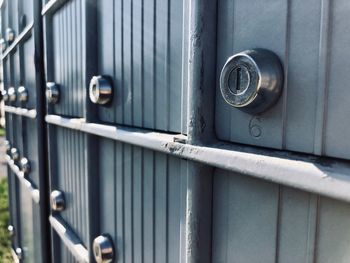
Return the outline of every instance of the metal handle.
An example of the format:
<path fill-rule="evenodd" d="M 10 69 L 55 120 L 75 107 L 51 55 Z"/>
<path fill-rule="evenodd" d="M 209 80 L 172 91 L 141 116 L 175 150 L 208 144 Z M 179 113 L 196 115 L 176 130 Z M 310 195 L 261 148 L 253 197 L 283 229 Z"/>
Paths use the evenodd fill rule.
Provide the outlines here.
<path fill-rule="evenodd" d="M 89 89 L 89 96 L 91 101 L 96 104 L 106 105 L 108 103 L 112 100 L 113 93 L 113 89 L 112 82 L 110 78 L 106 76 L 93 76 L 90 82 Z"/>
<path fill-rule="evenodd" d="M 46 96 L 48 103 L 54 104 L 58 103 L 58 102 L 60 98 L 60 92 L 59 85 L 53 82 L 47 82 L 46 87 Z"/>
<path fill-rule="evenodd" d="M 15 235 L 15 229 L 13 225 L 9 225 L 7 228 L 8 232 L 9 232 L 9 236 L 12 237 Z"/>
<path fill-rule="evenodd" d="M 20 166 L 23 173 L 25 174 L 29 174 L 31 170 L 31 167 L 30 162 L 27 158 L 23 157 L 24 158 L 21 158 L 20 162 Z"/>
<path fill-rule="evenodd" d="M 11 154 L 12 160 L 17 161 L 19 159 L 20 155 L 18 149 L 13 147 L 13 149 L 12 147 L 10 153 L 11 151 Z"/>
<path fill-rule="evenodd" d="M 233 56 L 228 59 L 222 70 L 220 78 L 220 89 L 223 97 L 228 104 L 241 110 L 248 113 L 255 114 L 261 113 L 265 111 L 275 104 L 279 97 L 283 86 L 283 71 L 281 63 L 278 57 L 273 52 L 263 49 L 256 49 L 244 51 Z"/>
<path fill-rule="evenodd" d="M 9 98 L 8 94 L 6 90 L 2 90 L 1 94 L 2 92 L 2 97 L 5 102 L 9 100 Z"/>
<path fill-rule="evenodd" d="M 4 38 L 1 38 L 0 40 L 0 44 L 2 52 L 4 52 L 5 51 L 7 47 L 6 42 Z"/>
<path fill-rule="evenodd" d="M 113 261 L 114 257 L 114 251 L 113 242 L 112 242 L 110 237 L 106 235 L 101 235 L 97 237 L 96 237 L 93 242 L 93 250 L 95 259 L 97 263 L 109 263 Z"/>
<path fill-rule="evenodd" d="M 20 248 L 16 248 L 16 250 L 15 251 L 17 256 L 19 260 L 22 260 L 24 256 L 23 254 L 23 250 Z"/>
<path fill-rule="evenodd" d="M 6 40 L 9 44 L 9 45 L 14 41 L 15 37 L 15 33 L 13 29 L 9 28 L 7 28 L 6 31 Z"/>
<path fill-rule="evenodd" d="M 3 144 L 7 152 L 9 152 L 11 148 L 11 144 L 9 140 L 5 140 Z"/>
<path fill-rule="evenodd" d="M 22 102 L 24 102 L 28 101 L 29 94 L 27 89 L 23 86 L 20 86 L 17 91 L 18 91 L 19 96 L 19 100 Z"/>
<path fill-rule="evenodd" d="M 8 93 L 7 91 L 9 98 L 9 100 L 13 102 L 16 101 L 17 96 L 16 95 L 16 91 L 14 87 L 10 87 L 8 90 Z"/>
<path fill-rule="evenodd" d="M 51 207 L 53 211 L 55 211 L 59 212 L 64 210 L 65 208 L 65 200 L 64 193 L 61 191 L 55 190 L 51 192 L 50 199 Z"/>

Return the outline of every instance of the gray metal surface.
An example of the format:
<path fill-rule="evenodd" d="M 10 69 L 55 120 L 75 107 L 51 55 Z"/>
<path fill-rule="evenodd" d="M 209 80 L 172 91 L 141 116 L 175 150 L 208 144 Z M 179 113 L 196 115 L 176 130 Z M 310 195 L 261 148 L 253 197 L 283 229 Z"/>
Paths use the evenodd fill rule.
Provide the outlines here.
<path fill-rule="evenodd" d="M 185 234 L 186 202 L 187 162 L 183 160 L 149 150 L 101 138 L 99 151 L 95 153 L 100 156 L 100 168 L 99 172 L 100 178 L 100 207 L 101 233 L 108 233 L 112 238 L 115 246 L 118 262 L 185 262 Z"/>
<path fill-rule="evenodd" d="M 25 262 L 38 263 L 43 262 L 41 254 L 41 239 L 37 237 L 39 236 L 42 230 L 40 223 L 40 209 L 39 205 L 33 202 L 31 198 L 28 198 L 28 193 L 26 188 L 22 183 L 19 189 L 20 193 L 20 198 L 19 202 L 20 206 L 20 215 L 19 215 L 21 222 L 20 224 L 21 228 L 17 230 L 19 230 L 21 234 L 21 247 L 24 254 Z"/>
<path fill-rule="evenodd" d="M 21 171 L 19 162 L 8 159 L 10 182 L 11 223 L 19 233 L 13 237 L 13 250 L 21 248 L 24 253 L 23 262 L 38 262 L 35 257 L 54 263 L 95 262 L 94 241 L 106 236 L 113 248 L 114 262 L 168 262 L 185 263 L 236 262 L 243 263 L 268 262 L 349 262 L 350 165 L 348 161 L 329 157 L 348 159 L 347 89 L 347 12 L 350 6 L 345 0 L 334 2 L 316 0 L 306 3 L 300 1 L 184 0 L 179 1 L 145 0 L 70 0 L 37 1 L 32 10 L 29 1 L 17 0 L 2 7 L 2 33 L 9 27 L 14 27 L 17 37 L 2 55 L 4 88 L 24 86 L 29 90 L 29 102 L 6 102 L 7 138 L 22 156 L 30 160 L 31 170 L 27 175 Z M 285 78 L 282 97 L 271 109 L 258 115 L 243 113 L 225 103 L 220 93 L 219 76 L 226 59 L 239 51 L 263 47 L 276 53 L 282 62 Z M 97 85 L 88 86 L 93 76 L 111 78 L 114 87 L 101 90 L 114 95 L 111 100 L 99 97 Z M 59 84 L 60 99 L 52 104 L 44 95 L 46 82 Z M 65 205 L 60 208 L 52 206 L 48 212 L 50 193 L 56 190 L 63 192 Z M 45 46 L 45 73 L 38 54 L 42 54 L 42 39 Z M 40 11 L 43 22 L 44 37 L 40 38 L 41 25 L 37 16 Z M 49 245 L 52 251 L 47 254 L 43 252 Z"/>
<path fill-rule="evenodd" d="M 61 128 L 57 128 L 56 133 L 57 145 L 60 146 L 56 149 L 56 153 L 52 148 L 52 155 L 56 156 L 57 166 L 57 172 L 51 176 L 56 176 L 57 180 L 58 180 L 57 185 L 52 185 L 52 190 L 59 190 L 64 193 L 66 202 L 66 209 L 60 213 L 60 214 L 67 224 L 71 226 L 75 231 L 78 237 L 87 245 L 88 224 L 87 219 L 87 205 L 88 207 L 87 198 L 88 195 L 87 190 L 87 176 L 85 168 L 85 163 L 84 150 L 86 146 L 86 142 L 84 134 L 74 131 Z"/>
<path fill-rule="evenodd" d="M 52 53 L 49 58 L 47 66 L 49 71 L 53 75 L 52 79 L 47 80 L 55 82 L 60 86 L 60 103 L 54 106 L 54 111 L 58 114 L 69 116 L 84 116 L 84 108 L 86 97 L 83 62 L 83 55 L 82 42 L 85 37 L 83 30 L 85 33 L 84 25 L 82 21 L 82 12 L 83 6 L 81 0 L 73 0 L 68 2 L 52 16 L 52 29 L 51 27 L 53 37 L 52 42 L 46 44 L 48 45 L 52 45 Z"/>
<path fill-rule="evenodd" d="M 99 107 L 98 112 L 99 119 L 104 122 L 115 123 L 158 130 L 186 133 L 186 119 L 187 113 L 185 105 L 187 104 L 187 70 L 186 59 L 188 55 L 184 46 L 189 45 L 184 30 L 185 20 L 188 10 L 187 0 L 176 1 L 142 0 L 114 1 L 102 0 L 97 2 L 98 14 L 98 31 L 95 36 L 98 40 L 98 74 L 111 76 L 114 81 L 114 98 L 110 107 Z"/>
<path fill-rule="evenodd" d="M 347 262 L 349 258 L 348 250 L 343 248 L 349 241 L 349 221 L 346 219 L 350 211 L 348 204 L 279 185 L 245 177 L 239 174 L 231 174 L 222 170 L 217 170 L 214 177 L 213 244 L 213 262 L 329 262 Z"/>
<path fill-rule="evenodd" d="M 216 132 L 218 137 L 223 140 L 247 144 L 343 158 L 348 159 L 350 146 L 349 133 L 350 127 L 347 118 L 349 114 L 349 91 L 346 87 L 349 80 L 347 69 L 350 61 L 347 49 L 349 37 L 347 33 L 349 28 L 347 14 L 350 7 L 347 1 L 331 1 L 315 0 L 306 2 L 300 1 L 282 1 L 272 0 L 266 1 L 220 0 L 218 7 L 218 24 L 217 53 L 218 57 L 217 70 L 217 79 L 227 58 L 240 51 L 253 48 L 266 48 L 276 53 L 282 61 L 284 67 L 285 83 L 282 97 L 277 105 L 267 112 L 260 115 L 249 115 L 227 105 L 220 94 L 219 85 L 217 80 L 216 113 Z M 255 137 L 251 130 L 259 128 L 261 132 Z"/>

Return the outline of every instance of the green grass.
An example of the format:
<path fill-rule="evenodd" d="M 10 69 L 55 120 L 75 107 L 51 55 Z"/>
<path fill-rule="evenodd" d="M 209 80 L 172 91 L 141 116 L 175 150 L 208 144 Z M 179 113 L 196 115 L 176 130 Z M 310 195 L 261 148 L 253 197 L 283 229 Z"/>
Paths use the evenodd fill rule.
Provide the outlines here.
<path fill-rule="evenodd" d="M 5 136 L 5 129 L 1 127 L 0 128 L 0 137 L 3 136 Z"/>
<path fill-rule="evenodd" d="M 2 178 L 1 180 L 0 178 L 0 262 L 6 263 L 13 262 L 10 250 L 10 246 L 11 244 L 9 235 L 7 229 L 8 224 L 9 220 L 8 203 L 8 191 L 7 180 L 6 178 Z"/>

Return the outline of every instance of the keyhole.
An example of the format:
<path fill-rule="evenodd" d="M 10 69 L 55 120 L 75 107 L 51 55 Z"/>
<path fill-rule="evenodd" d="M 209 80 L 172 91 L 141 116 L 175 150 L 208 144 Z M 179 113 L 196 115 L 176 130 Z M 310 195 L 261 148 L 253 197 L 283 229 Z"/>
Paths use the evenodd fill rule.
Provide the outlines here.
<path fill-rule="evenodd" d="M 236 83 L 237 91 L 238 93 L 241 89 L 241 84 L 242 72 L 241 67 L 238 67 L 236 71 L 237 71 L 236 76 Z"/>
<path fill-rule="evenodd" d="M 229 90 L 234 94 L 236 95 L 242 93 L 248 88 L 250 80 L 250 76 L 247 67 L 243 66 L 239 66 L 235 68 L 230 72 L 228 83 L 229 85 Z"/>

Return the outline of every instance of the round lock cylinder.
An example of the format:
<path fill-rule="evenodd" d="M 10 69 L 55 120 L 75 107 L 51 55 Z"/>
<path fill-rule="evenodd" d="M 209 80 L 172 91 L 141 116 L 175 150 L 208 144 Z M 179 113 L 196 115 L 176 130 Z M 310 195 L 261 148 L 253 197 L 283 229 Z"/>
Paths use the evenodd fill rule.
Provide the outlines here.
<path fill-rule="evenodd" d="M 11 148 L 11 156 L 14 161 L 17 161 L 18 160 L 20 155 L 19 156 L 19 152 L 17 148 Z"/>
<path fill-rule="evenodd" d="M 108 263 L 113 261 L 114 257 L 114 250 L 113 243 L 108 235 L 101 235 L 97 237 L 96 237 L 93 242 L 93 251 L 95 259 L 97 263 Z"/>
<path fill-rule="evenodd" d="M 25 102 L 28 101 L 28 97 L 29 97 L 28 91 L 24 86 L 20 86 L 17 91 L 19 95 L 19 99 L 21 102 Z"/>
<path fill-rule="evenodd" d="M 11 147 L 11 144 L 9 140 L 5 140 L 3 145 L 4 145 L 5 148 L 7 152 L 10 151 Z"/>
<path fill-rule="evenodd" d="M 23 250 L 20 248 L 16 248 L 15 252 L 19 260 L 22 260 L 23 258 Z"/>
<path fill-rule="evenodd" d="M 20 161 L 21 171 L 25 174 L 29 174 L 31 170 L 31 168 L 29 160 L 27 158 L 23 157 L 23 159 L 22 157 Z"/>
<path fill-rule="evenodd" d="M 90 82 L 89 89 L 89 96 L 91 101 L 96 104 L 105 105 L 112 101 L 113 93 L 113 89 L 112 82 L 110 78 L 106 76 L 93 76 Z"/>
<path fill-rule="evenodd" d="M 9 28 L 7 28 L 6 31 L 6 41 L 10 44 L 14 41 L 15 37 L 15 33 L 13 29 Z"/>
<path fill-rule="evenodd" d="M 5 101 L 5 102 L 9 100 L 9 98 L 8 94 L 6 90 L 2 90 L 2 93 L 1 91 L 3 101 Z"/>
<path fill-rule="evenodd" d="M 16 91 L 14 87 L 11 87 L 8 89 L 8 93 L 7 91 L 9 98 L 9 100 L 12 102 L 16 101 Z"/>
<path fill-rule="evenodd" d="M 15 235 L 15 230 L 13 225 L 9 225 L 7 229 L 9 233 L 9 236 L 12 237 Z"/>
<path fill-rule="evenodd" d="M 51 192 L 50 199 L 51 207 L 53 211 L 55 211 L 59 212 L 64 210 L 65 208 L 65 200 L 64 193 L 58 190 L 55 190 Z"/>
<path fill-rule="evenodd" d="M 280 96 L 283 86 L 283 70 L 282 65 L 277 55 L 268 50 L 262 49 L 255 49 L 241 52 L 229 58 L 223 67 L 220 78 L 220 87 L 221 93 L 225 101 L 232 106 L 250 114 L 259 114 L 271 108 L 277 101 Z"/>
<path fill-rule="evenodd" d="M 60 92 L 59 85 L 53 82 L 47 82 L 46 87 L 46 96 L 48 103 L 53 104 L 54 104 L 58 103 L 60 96 Z"/>

